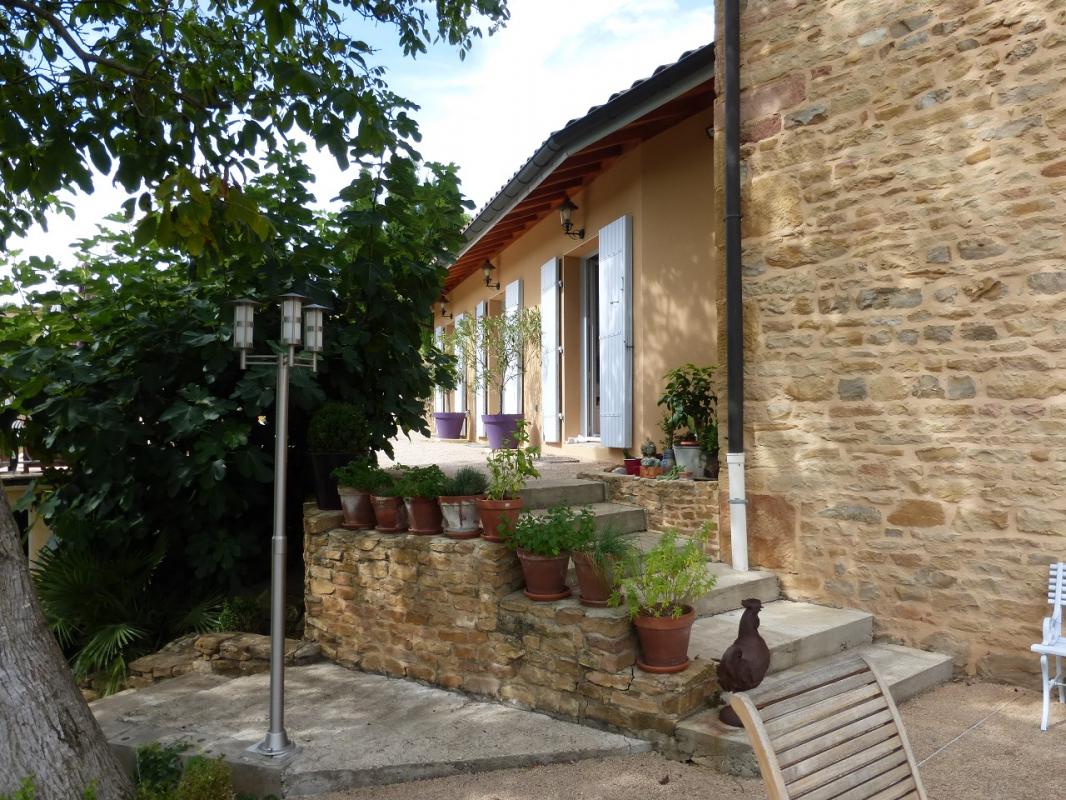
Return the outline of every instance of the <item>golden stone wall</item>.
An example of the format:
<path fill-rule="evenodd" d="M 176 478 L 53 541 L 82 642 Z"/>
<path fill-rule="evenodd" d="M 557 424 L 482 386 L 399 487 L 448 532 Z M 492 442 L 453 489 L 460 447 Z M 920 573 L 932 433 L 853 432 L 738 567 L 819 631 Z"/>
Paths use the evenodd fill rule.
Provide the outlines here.
<path fill-rule="evenodd" d="M 882 637 L 953 654 L 961 671 L 1027 682 L 1038 665 L 1027 646 L 1039 640 L 1048 562 L 1066 558 L 1066 164 L 1066 1 L 957 0 L 907 3 L 896 0 L 750 0 L 742 5 L 742 147 L 747 439 L 753 564 L 775 568 L 789 597 L 873 611 Z M 721 99 L 716 108 L 716 174 L 722 175 Z"/>

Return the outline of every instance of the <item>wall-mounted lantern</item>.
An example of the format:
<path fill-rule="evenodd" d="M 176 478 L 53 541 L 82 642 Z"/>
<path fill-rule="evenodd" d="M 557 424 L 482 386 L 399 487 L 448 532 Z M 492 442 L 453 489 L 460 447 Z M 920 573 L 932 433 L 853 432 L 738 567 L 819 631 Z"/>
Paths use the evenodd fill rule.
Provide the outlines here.
<path fill-rule="evenodd" d="M 449 312 L 447 309 L 447 298 L 443 298 L 440 305 L 440 317 L 443 319 L 454 319 L 454 312 Z"/>
<path fill-rule="evenodd" d="M 492 274 L 495 267 L 487 258 L 483 263 L 482 270 L 486 287 L 494 289 L 498 291 L 501 287 L 500 281 L 492 282 Z"/>
<path fill-rule="evenodd" d="M 560 218 L 564 234 L 574 239 L 583 240 L 585 235 L 585 228 L 575 229 L 572 220 L 573 211 L 578 210 L 578 206 L 572 202 L 568 196 L 564 196 L 564 199 L 559 208 Z"/>

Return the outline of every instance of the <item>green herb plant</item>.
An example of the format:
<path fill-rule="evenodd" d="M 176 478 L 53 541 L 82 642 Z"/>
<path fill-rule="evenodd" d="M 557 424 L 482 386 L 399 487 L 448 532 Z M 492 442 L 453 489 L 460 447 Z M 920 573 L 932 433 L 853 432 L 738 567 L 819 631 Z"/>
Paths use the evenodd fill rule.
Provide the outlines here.
<path fill-rule="evenodd" d="M 436 465 L 429 465 L 425 466 L 404 468 L 396 485 L 397 496 L 419 498 L 435 498 L 441 495 L 447 479 L 440 467 Z"/>
<path fill-rule="evenodd" d="M 394 472 L 383 470 L 381 475 L 381 479 L 371 491 L 372 495 L 379 497 L 398 497 L 402 496 L 400 490 L 400 480 Z M 398 470 L 404 470 L 404 467 L 397 465 Z"/>
<path fill-rule="evenodd" d="M 308 442 L 311 452 L 320 453 L 361 453 L 369 449 L 370 437 L 366 416 L 361 408 L 351 403 L 331 402 L 324 404 L 311 418 L 308 429 Z"/>
<path fill-rule="evenodd" d="M 490 478 L 486 496 L 491 500 L 515 499 L 524 486 L 526 479 L 539 477 L 539 472 L 535 466 L 535 461 L 540 455 L 539 449 L 528 445 L 529 439 L 526 420 L 519 420 L 513 438 L 514 448 L 496 450 L 487 458 Z"/>
<path fill-rule="evenodd" d="M 632 554 L 628 557 L 619 584 L 611 598 L 611 605 L 624 605 L 631 619 L 641 616 L 678 618 L 685 613 L 685 608 L 712 588 L 716 582 L 714 575 L 708 572 L 703 547 L 708 537 L 708 524 L 705 524 L 697 536 L 685 539 L 684 544 L 679 544 L 677 530 L 665 532 L 654 547 L 644 555 Z"/>
<path fill-rule="evenodd" d="M 593 512 L 587 508 L 581 511 L 577 517 L 578 536 L 574 549 L 588 554 L 596 571 L 609 585 L 613 585 L 616 568 L 640 554 L 635 543 L 636 532 L 622 532 L 615 524 L 609 524 L 598 530 Z"/>
<path fill-rule="evenodd" d="M 374 492 L 387 476 L 386 472 L 374 464 L 360 460 L 355 460 L 344 466 L 336 468 L 332 474 L 337 480 L 339 485 L 351 488 L 361 492 Z"/>
<path fill-rule="evenodd" d="M 459 469 L 454 476 L 447 479 L 441 492 L 441 496 L 456 497 L 469 497 L 482 495 L 486 492 L 489 482 L 488 478 L 483 472 L 473 467 L 467 466 Z"/>
<path fill-rule="evenodd" d="M 582 528 L 582 517 L 566 506 L 558 505 L 541 515 L 523 514 L 512 528 L 506 521 L 501 526 L 501 538 L 513 547 L 534 555 L 553 557 L 568 553 L 579 546 L 586 532 Z"/>

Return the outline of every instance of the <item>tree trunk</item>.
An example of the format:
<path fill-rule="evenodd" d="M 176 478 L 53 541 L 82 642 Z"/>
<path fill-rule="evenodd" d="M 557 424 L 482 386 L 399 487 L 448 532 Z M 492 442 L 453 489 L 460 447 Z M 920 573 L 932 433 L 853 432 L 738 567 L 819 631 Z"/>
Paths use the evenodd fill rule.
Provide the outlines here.
<path fill-rule="evenodd" d="M 38 800 L 80 800 L 86 787 L 95 782 L 98 800 L 116 800 L 132 795 L 132 786 L 112 753 L 102 731 L 76 685 L 62 653 L 45 620 L 32 585 L 28 565 L 17 527 L 6 499 L 0 491 L 0 795 L 14 792 L 26 776 L 34 778 Z"/>

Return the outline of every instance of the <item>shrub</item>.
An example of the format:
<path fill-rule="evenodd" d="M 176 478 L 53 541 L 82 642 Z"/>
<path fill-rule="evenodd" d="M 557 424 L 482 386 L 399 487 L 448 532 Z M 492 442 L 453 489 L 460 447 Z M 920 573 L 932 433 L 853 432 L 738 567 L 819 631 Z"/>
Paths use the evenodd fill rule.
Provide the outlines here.
<path fill-rule="evenodd" d="M 447 479 L 440 467 L 436 465 L 427 465 L 429 466 L 405 468 L 398 481 L 396 489 L 398 497 L 436 498 L 442 493 Z"/>
<path fill-rule="evenodd" d="M 505 523 L 501 526 L 501 536 L 508 544 L 534 555 L 545 556 L 558 556 L 577 548 L 588 535 L 587 529 L 595 523 L 591 511 L 587 509 L 578 514 L 566 506 L 560 505 L 552 508 L 542 515 L 525 514 L 520 517 L 513 528 Z"/>
<path fill-rule="evenodd" d="M 136 752 L 135 776 L 137 787 L 136 800 L 169 800 L 182 777 L 181 753 L 187 749 L 186 742 L 178 742 L 164 746 L 157 743 L 153 743 L 139 747 Z"/>
<path fill-rule="evenodd" d="M 482 472 L 473 467 L 467 466 L 459 469 L 453 477 L 447 479 L 441 492 L 441 496 L 462 497 L 478 496 L 484 494 L 489 485 L 488 477 Z"/>
<path fill-rule="evenodd" d="M 202 756 L 194 756 L 187 761 L 184 771 L 173 794 L 173 800 L 236 800 L 229 767 L 224 763 L 221 756 L 213 760 Z"/>
<path fill-rule="evenodd" d="M 678 533 L 673 530 L 663 534 L 654 547 L 645 555 L 632 554 L 625 564 L 625 573 L 611 599 L 613 605 L 625 604 L 630 618 L 640 616 L 679 617 L 685 612 L 683 608 L 715 586 L 715 576 L 708 571 L 703 548 L 708 532 L 706 523 L 698 536 L 687 539 L 684 544 L 678 545 Z"/>
<path fill-rule="evenodd" d="M 539 477 L 539 473 L 534 464 L 535 460 L 539 455 L 539 450 L 525 445 L 529 442 L 526 421 L 520 420 L 517 425 L 513 440 L 515 448 L 497 450 L 488 457 L 487 462 L 490 474 L 489 484 L 486 494 L 489 499 L 496 500 L 512 499 L 518 496 L 525 483 L 526 479 Z"/>
<path fill-rule="evenodd" d="M 667 415 L 662 424 L 663 432 L 685 429 L 698 441 L 704 451 L 711 457 L 718 449 L 717 398 L 713 385 L 714 366 L 699 367 L 690 363 L 665 373 L 666 385 L 657 405 L 665 406 Z"/>
<path fill-rule="evenodd" d="M 373 492 L 388 475 L 384 471 L 374 464 L 360 460 L 355 460 L 345 466 L 335 469 L 332 474 L 337 480 L 339 485 L 347 487 L 364 492 Z"/>
<path fill-rule="evenodd" d="M 311 452 L 320 453 L 363 453 L 369 449 L 370 437 L 366 418 L 362 409 L 352 403 L 330 402 L 324 404 L 311 418 L 308 429 L 308 444 Z"/>
<path fill-rule="evenodd" d="M 222 631 L 234 631 L 265 634 L 269 633 L 270 610 L 268 593 L 262 593 L 258 595 L 240 595 L 227 598 L 223 601 L 221 610 L 218 615 L 217 630 Z"/>

